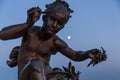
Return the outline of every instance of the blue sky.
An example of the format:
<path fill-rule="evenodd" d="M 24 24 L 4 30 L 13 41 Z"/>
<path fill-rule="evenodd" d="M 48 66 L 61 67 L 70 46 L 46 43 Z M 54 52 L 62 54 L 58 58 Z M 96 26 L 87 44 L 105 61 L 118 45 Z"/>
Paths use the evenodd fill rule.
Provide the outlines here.
<path fill-rule="evenodd" d="M 72 60 L 73 66 L 74 64 L 76 68 L 76 72 L 78 69 L 81 73 L 80 78 L 82 80 L 120 80 L 120 75 L 119 77 L 120 71 L 120 62 L 119 64 L 120 58 L 119 59 L 120 53 L 120 36 L 119 38 L 120 32 L 120 1 L 118 0 L 66 0 L 74 11 L 74 13 L 70 14 L 73 16 L 72 17 L 66 25 L 64 29 L 60 31 L 57 35 L 65 41 L 69 46 L 75 50 L 84 50 L 82 51 L 88 50 L 94 48 L 99 48 L 99 50 L 102 45 L 105 50 L 106 50 L 108 58 L 106 62 L 99 63 L 99 64 L 94 67 L 90 66 L 91 67 L 87 67 L 87 63 L 88 64 L 90 60 L 89 59 L 85 61 L 81 62 L 73 62 Z M 0 0 L 0 29 L 1 29 L 7 26 L 15 24 L 24 23 L 26 20 L 26 16 L 27 18 L 26 12 L 29 8 L 33 7 L 38 6 L 43 10 L 45 9 L 45 4 L 55 1 L 53 0 L 4 0 Z M 21 38 L 17 38 L 19 39 L 4 41 L 0 40 L 0 79 L 3 80 L 17 80 L 17 67 L 13 68 L 9 68 L 6 63 L 6 60 L 8 60 L 10 51 L 13 47 L 21 44 Z M 58 53 L 57 55 L 53 56 L 52 55 L 51 61 L 50 63 L 52 67 L 58 67 L 67 66 L 67 63 L 71 60 Z M 42 24 L 41 18 L 35 25 L 37 25 L 41 26 Z M 68 34 L 69 36 L 70 34 L 71 38 L 71 40 L 67 39 Z"/>

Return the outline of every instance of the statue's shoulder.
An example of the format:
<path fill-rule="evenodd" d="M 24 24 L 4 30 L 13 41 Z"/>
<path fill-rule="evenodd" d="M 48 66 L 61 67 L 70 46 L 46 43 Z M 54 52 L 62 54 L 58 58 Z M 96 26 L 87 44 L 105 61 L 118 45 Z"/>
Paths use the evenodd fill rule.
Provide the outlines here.
<path fill-rule="evenodd" d="M 30 29 L 34 31 L 35 30 L 39 30 L 43 27 L 39 26 L 32 26 Z"/>
<path fill-rule="evenodd" d="M 55 39 L 54 43 L 59 46 L 61 45 L 64 46 L 68 46 L 66 42 L 56 35 L 55 34 Z"/>
<path fill-rule="evenodd" d="M 29 32 L 35 32 L 41 29 L 43 27 L 37 26 L 33 26 L 29 28 L 28 31 Z"/>

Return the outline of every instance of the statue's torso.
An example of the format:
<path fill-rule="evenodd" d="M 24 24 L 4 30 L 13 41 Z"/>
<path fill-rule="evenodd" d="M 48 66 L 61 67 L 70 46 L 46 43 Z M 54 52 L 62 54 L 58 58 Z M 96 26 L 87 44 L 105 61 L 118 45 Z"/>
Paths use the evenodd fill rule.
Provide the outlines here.
<path fill-rule="evenodd" d="M 23 36 L 23 41 L 22 42 L 20 51 L 18 57 L 18 67 L 20 67 L 21 68 L 25 66 L 25 64 L 28 64 L 26 63 L 32 59 L 37 58 L 39 59 L 47 65 L 49 65 L 49 63 L 50 57 L 52 52 L 55 47 L 54 46 L 54 40 L 53 42 L 54 38 L 55 37 L 52 37 L 46 40 L 43 40 L 38 37 L 38 32 L 34 30 L 30 30 L 30 32 L 29 30 L 24 38 Z"/>

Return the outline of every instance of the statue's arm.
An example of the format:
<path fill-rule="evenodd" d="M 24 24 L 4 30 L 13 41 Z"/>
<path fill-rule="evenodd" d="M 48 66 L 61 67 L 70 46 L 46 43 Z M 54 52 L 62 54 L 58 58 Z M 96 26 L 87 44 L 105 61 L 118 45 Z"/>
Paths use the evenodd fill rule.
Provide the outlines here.
<path fill-rule="evenodd" d="M 95 49 L 88 50 L 84 51 L 76 51 L 70 48 L 65 42 L 58 38 L 57 38 L 55 42 L 56 46 L 57 47 L 59 52 L 60 52 L 67 57 L 75 61 L 81 61 L 85 60 L 89 58 L 93 60 L 92 61 L 96 63 L 99 62 L 100 62 L 106 59 L 106 54 L 103 54 L 100 50 L 95 48 Z M 93 62 L 92 64 L 94 64 Z"/>
<path fill-rule="evenodd" d="M 21 24 L 13 25 L 3 28 L 0 32 L 0 40 L 5 40 L 17 38 L 23 36 L 29 27 L 33 26 L 34 23 L 38 20 L 39 20 L 41 14 L 41 10 L 37 7 L 34 7 L 30 9 L 27 11 L 28 18 L 27 16 L 27 21 L 26 22 Z"/>
<path fill-rule="evenodd" d="M 66 45 L 63 45 L 59 50 L 62 54 L 71 59 L 75 61 L 82 61 L 87 59 L 90 58 L 89 55 L 88 51 L 76 51 L 72 49 Z"/>
<path fill-rule="evenodd" d="M 75 61 L 82 61 L 89 58 L 89 54 L 88 56 L 89 53 L 86 51 L 76 51 L 70 48 L 64 41 L 59 38 L 58 37 L 55 41 L 56 49 L 57 47 L 58 51 L 67 57 Z"/>
<path fill-rule="evenodd" d="M 24 34 L 26 29 L 29 27 L 30 27 L 30 25 L 26 23 L 22 23 L 22 24 L 13 25 L 3 28 L 0 32 L 0 39 L 3 40 L 12 39 L 20 37 Z"/>

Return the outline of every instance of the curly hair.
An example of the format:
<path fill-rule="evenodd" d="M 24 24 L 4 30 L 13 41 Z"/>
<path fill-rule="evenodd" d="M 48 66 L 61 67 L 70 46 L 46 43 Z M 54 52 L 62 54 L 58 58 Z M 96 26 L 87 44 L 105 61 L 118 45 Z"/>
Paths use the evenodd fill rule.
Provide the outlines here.
<path fill-rule="evenodd" d="M 71 12 L 72 14 L 73 10 L 69 8 L 69 4 L 66 2 L 62 0 L 56 0 L 56 1 L 50 4 L 46 4 L 46 8 L 45 13 L 48 14 L 55 12 L 60 12 L 68 16 L 68 18 L 72 17 L 70 15 Z"/>

